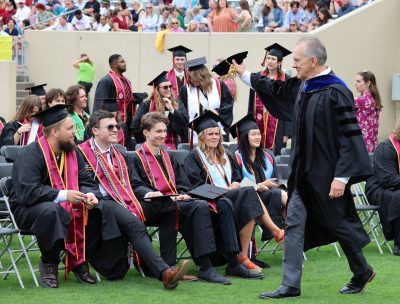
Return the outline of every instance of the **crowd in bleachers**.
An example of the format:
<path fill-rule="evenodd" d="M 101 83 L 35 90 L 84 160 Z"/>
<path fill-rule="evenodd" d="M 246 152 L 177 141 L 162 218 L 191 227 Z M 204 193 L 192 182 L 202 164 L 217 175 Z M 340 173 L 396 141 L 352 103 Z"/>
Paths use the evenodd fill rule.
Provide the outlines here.
<path fill-rule="evenodd" d="M 304 32 L 310 31 L 369 3 L 374 0 L 246 0 L 235 1 L 218 0 L 169 0 L 133 1 L 87 0 L 14 0 L 8 1 L 0 0 L 0 35 L 18 36 L 23 34 L 24 30 L 42 30 L 113 31 L 155 32 L 165 30 L 172 32 L 293 32 L 299 31 Z"/>

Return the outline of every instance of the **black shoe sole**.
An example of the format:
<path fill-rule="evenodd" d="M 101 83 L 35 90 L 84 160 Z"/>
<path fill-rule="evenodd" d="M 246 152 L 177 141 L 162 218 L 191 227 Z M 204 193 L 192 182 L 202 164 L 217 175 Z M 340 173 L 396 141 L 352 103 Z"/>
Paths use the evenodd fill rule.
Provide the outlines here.
<path fill-rule="evenodd" d="M 361 290 L 357 292 L 351 293 L 344 293 L 341 292 L 339 293 L 349 295 L 354 294 L 358 294 L 363 292 L 368 283 L 369 283 L 375 278 L 376 274 L 376 272 L 373 272 L 370 277 L 369 277 L 367 281 Z"/>
<path fill-rule="evenodd" d="M 85 285 L 94 285 L 97 283 L 96 279 L 94 283 L 90 283 L 83 280 L 75 273 L 74 274 L 78 282 Z"/>
<path fill-rule="evenodd" d="M 296 298 L 301 296 L 301 294 L 297 295 L 290 295 L 282 297 L 272 297 L 262 296 L 260 293 L 259 298 L 263 299 L 276 300 L 288 298 Z"/>
<path fill-rule="evenodd" d="M 188 271 L 189 269 L 190 264 L 189 261 L 185 260 L 182 264 L 180 269 L 177 273 L 174 279 L 171 281 L 169 286 L 167 287 L 164 288 L 168 290 L 172 290 L 174 289 L 178 286 L 179 282 Z"/>

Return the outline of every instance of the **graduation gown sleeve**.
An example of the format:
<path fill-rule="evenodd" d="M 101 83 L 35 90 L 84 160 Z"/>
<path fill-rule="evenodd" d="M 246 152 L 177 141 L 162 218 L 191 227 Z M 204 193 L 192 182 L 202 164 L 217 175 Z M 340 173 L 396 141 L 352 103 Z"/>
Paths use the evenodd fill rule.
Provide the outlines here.
<path fill-rule="evenodd" d="M 14 138 L 14 136 L 20 125 L 17 121 L 12 121 L 5 124 L 0 136 L 0 147 L 1 147 L 5 145 L 15 145 Z"/>
<path fill-rule="evenodd" d="M 233 109 L 234 101 L 232 96 L 228 88 L 224 82 L 220 80 L 221 94 L 221 101 L 220 108 L 216 110 L 222 119 L 226 122 L 228 126 L 232 126 L 231 125 L 233 121 Z"/>
<path fill-rule="evenodd" d="M 170 123 L 169 127 L 173 133 L 178 135 L 182 135 L 184 129 L 189 121 L 189 117 L 186 109 L 182 103 L 183 102 L 177 101 L 178 103 L 178 109 L 174 109 L 174 113 L 169 113 L 168 118 L 170 121 Z"/>
<path fill-rule="evenodd" d="M 140 104 L 133 118 L 131 125 L 131 129 L 137 143 L 142 143 L 146 140 L 145 139 L 140 126 L 142 117 L 149 112 L 150 104 L 150 100 L 146 100 Z"/>
<path fill-rule="evenodd" d="M 207 179 L 207 175 L 198 156 L 196 152 L 192 151 L 191 151 L 186 158 L 184 164 L 184 170 L 186 173 L 189 182 L 192 187 L 195 188 L 209 182 Z"/>
<path fill-rule="evenodd" d="M 116 91 L 114 83 L 112 79 L 109 75 L 105 75 L 99 82 L 96 88 L 94 100 L 93 111 L 94 112 L 100 109 L 101 107 L 101 99 L 110 98 L 116 98 Z"/>
<path fill-rule="evenodd" d="M 143 166 L 140 159 L 136 153 L 130 158 L 129 170 L 129 174 L 131 185 L 135 195 L 139 200 L 143 201 L 146 194 L 150 192 L 159 191 L 153 187 L 150 182 Z"/>
<path fill-rule="evenodd" d="M 400 176 L 398 170 L 398 158 L 397 154 L 390 141 L 386 140 L 378 145 L 374 153 L 373 161 L 375 174 L 376 179 L 381 187 L 392 190 L 400 190 Z"/>

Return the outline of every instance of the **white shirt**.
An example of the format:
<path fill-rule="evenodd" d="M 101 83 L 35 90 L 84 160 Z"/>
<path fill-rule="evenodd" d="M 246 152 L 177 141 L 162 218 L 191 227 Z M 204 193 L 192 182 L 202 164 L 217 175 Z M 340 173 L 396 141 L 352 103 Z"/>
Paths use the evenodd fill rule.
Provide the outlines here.
<path fill-rule="evenodd" d="M 91 26 L 90 25 L 90 21 L 91 21 L 90 17 L 86 16 L 87 15 L 82 14 L 82 18 L 79 20 L 74 16 L 71 22 L 72 25 L 75 25 L 75 30 L 82 31 L 86 30 L 90 30 Z"/>
<path fill-rule="evenodd" d="M 54 26 L 53 30 L 62 31 L 73 31 L 74 29 L 72 25 L 72 24 L 67 22 L 64 26 L 60 24 L 58 24 L 55 28 Z"/>
<path fill-rule="evenodd" d="M 29 18 L 31 11 L 29 7 L 25 5 L 22 8 L 20 7 L 19 6 L 14 16 L 17 18 L 16 22 L 22 22 L 24 20 Z"/>
<path fill-rule="evenodd" d="M 103 27 L 103 25 L 99 23 L 97 27 L 97 30 L 95 31 L 100 32 L 106 32 L 110 31 L 111 28 L 109 24 L 107 22 Z"/>

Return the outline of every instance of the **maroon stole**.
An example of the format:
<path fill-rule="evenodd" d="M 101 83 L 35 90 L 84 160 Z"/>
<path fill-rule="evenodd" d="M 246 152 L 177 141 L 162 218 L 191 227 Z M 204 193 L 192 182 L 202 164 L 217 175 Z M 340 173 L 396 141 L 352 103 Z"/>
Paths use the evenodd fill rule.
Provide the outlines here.
<path fill-rule="evenodd" d="M 176 76 L 174 68 L 173 67 L 167 74 L 166 78 L 170 81 L 172 85 L 172 89 L 175 100 L 179 98 L 179 89 L 178 85 L 177 76 Z M 184 80 L 183 85 L 186 85 L 187 83 L 186 76 L 184 76 Z"/>
<path fill-rule="evenodd" d="M 68 235 L 65 241 L 66 256 L 65 260 L 66 274 L 70 271 L 73 270 L 85 261 L 85 227 L 87 223 L 88 211 L 83 202 L 77 203 L 73 203 L 68 201 L 64 201 L 59 204 L 71 215 L 71 221 L 68 227 Z M 58 166 L 55 155 L 50 146 L 45 136 L 42 136 L 38 141 L 45 160 L 51 183 L 52 188 L 60 190 L 74 190 L 79 191 L 78 178 L 78 165 L 76 153 L 75 151 L 66 153 L 64 151 L 61 156 L 61 162 L 60 167 Z"/>
<path fill-rule="evenodd" d="M 260 129 L 262 136 L 262 146 L 267 149 L 273 150 L 278 123 L 278 119 L 272 116 L 266 109 L 260 98 L 256 94 L 255 110 L 254 108 L 255 118 L 256 122 Z M 285 75 L 283 72 L 280 77 L 276 78 L 276 80 L 280 80 L 285 81 Z M 268 76 L 268 69 L 260 73 L 261 76 Z"/>
<path fill-rule="evenodd" d="M 93 151 L 91 144 L 92 139 L 91 139 L 84 142 L 78 146 L 100 182 L 107 192 L 113 199 L 115 201 L 126 208 L 143 222 L 145 221 L 144 213 L 139 202 L 133 192 L 130 182 L 127 165 L 123 156 L 117 149 L 112 147 L 110 150 L 113 168 L 111 168 L 106 157 L 101 154 L 99 150 Z M 99 157 L 105 166 L 99 165 L 96 155 L 96 151 Z"/>
<path fill-rule="evenodd" d="M 170 150 L 175 150 L 176 148 L 176 141 L 173 132 L 169 131 L 167 131 L 165 142 L 165 146 Z M 157 112 L 155 102 L 153 99 L 150 101 L 149 112 Z"/>
<path fill-rule="evenodd" d="M 123 128 L 121 127 L 118 133 L 118 144 L 119 144 L 125 147 L 125 136 Z"/>
<path fill-rule="evenodd" d="M 116 101 L 118 105 L 118 112 L 120 113 L 122 121 L 126 122 L 127 118 L 127 109 L 132 106 L 132 117 L 135 111 L 133 104 L 134 97 L 133 96 L 133 89 L 131 83 L 128 78 L 122 75 L 117 74 L 114 70 L 109 71 L 109 75 L 112 79 L 114 83 L 116 90 L 116 94 L 115 98 L 120 99 Z"/>
<path fill-rule="evenodd" d="M 27 131 L 29 132 L 22 133 L 19 140 L 18 145 L 27 145 L 30 135 L 30 131 Z M 39 124 L 38 130 L 36 136 L 36 140 L 38 140 L 43 134 L 43 128 L 42 124 Z M 30 123 L 27 119 L 22 120 L 24 121 L 20 121 L 18 122 L 22 125 Z M 2 129 L 1 127 L 0 134 Z"/>
<path fill-rule="evenodd" d="M 400 175 L 400 143 L 396 138 L 395 140 L 394 134 L 391 134 L 389 137 L 389 139 L 391 142 L 397 154 L 398 168 L 398 172 Z"/>
<path fill-rule="evenodd" d="M 0 120 L 0 135 L 2 131 L 3 130 L 4 126 L 3 122 Z"/>

